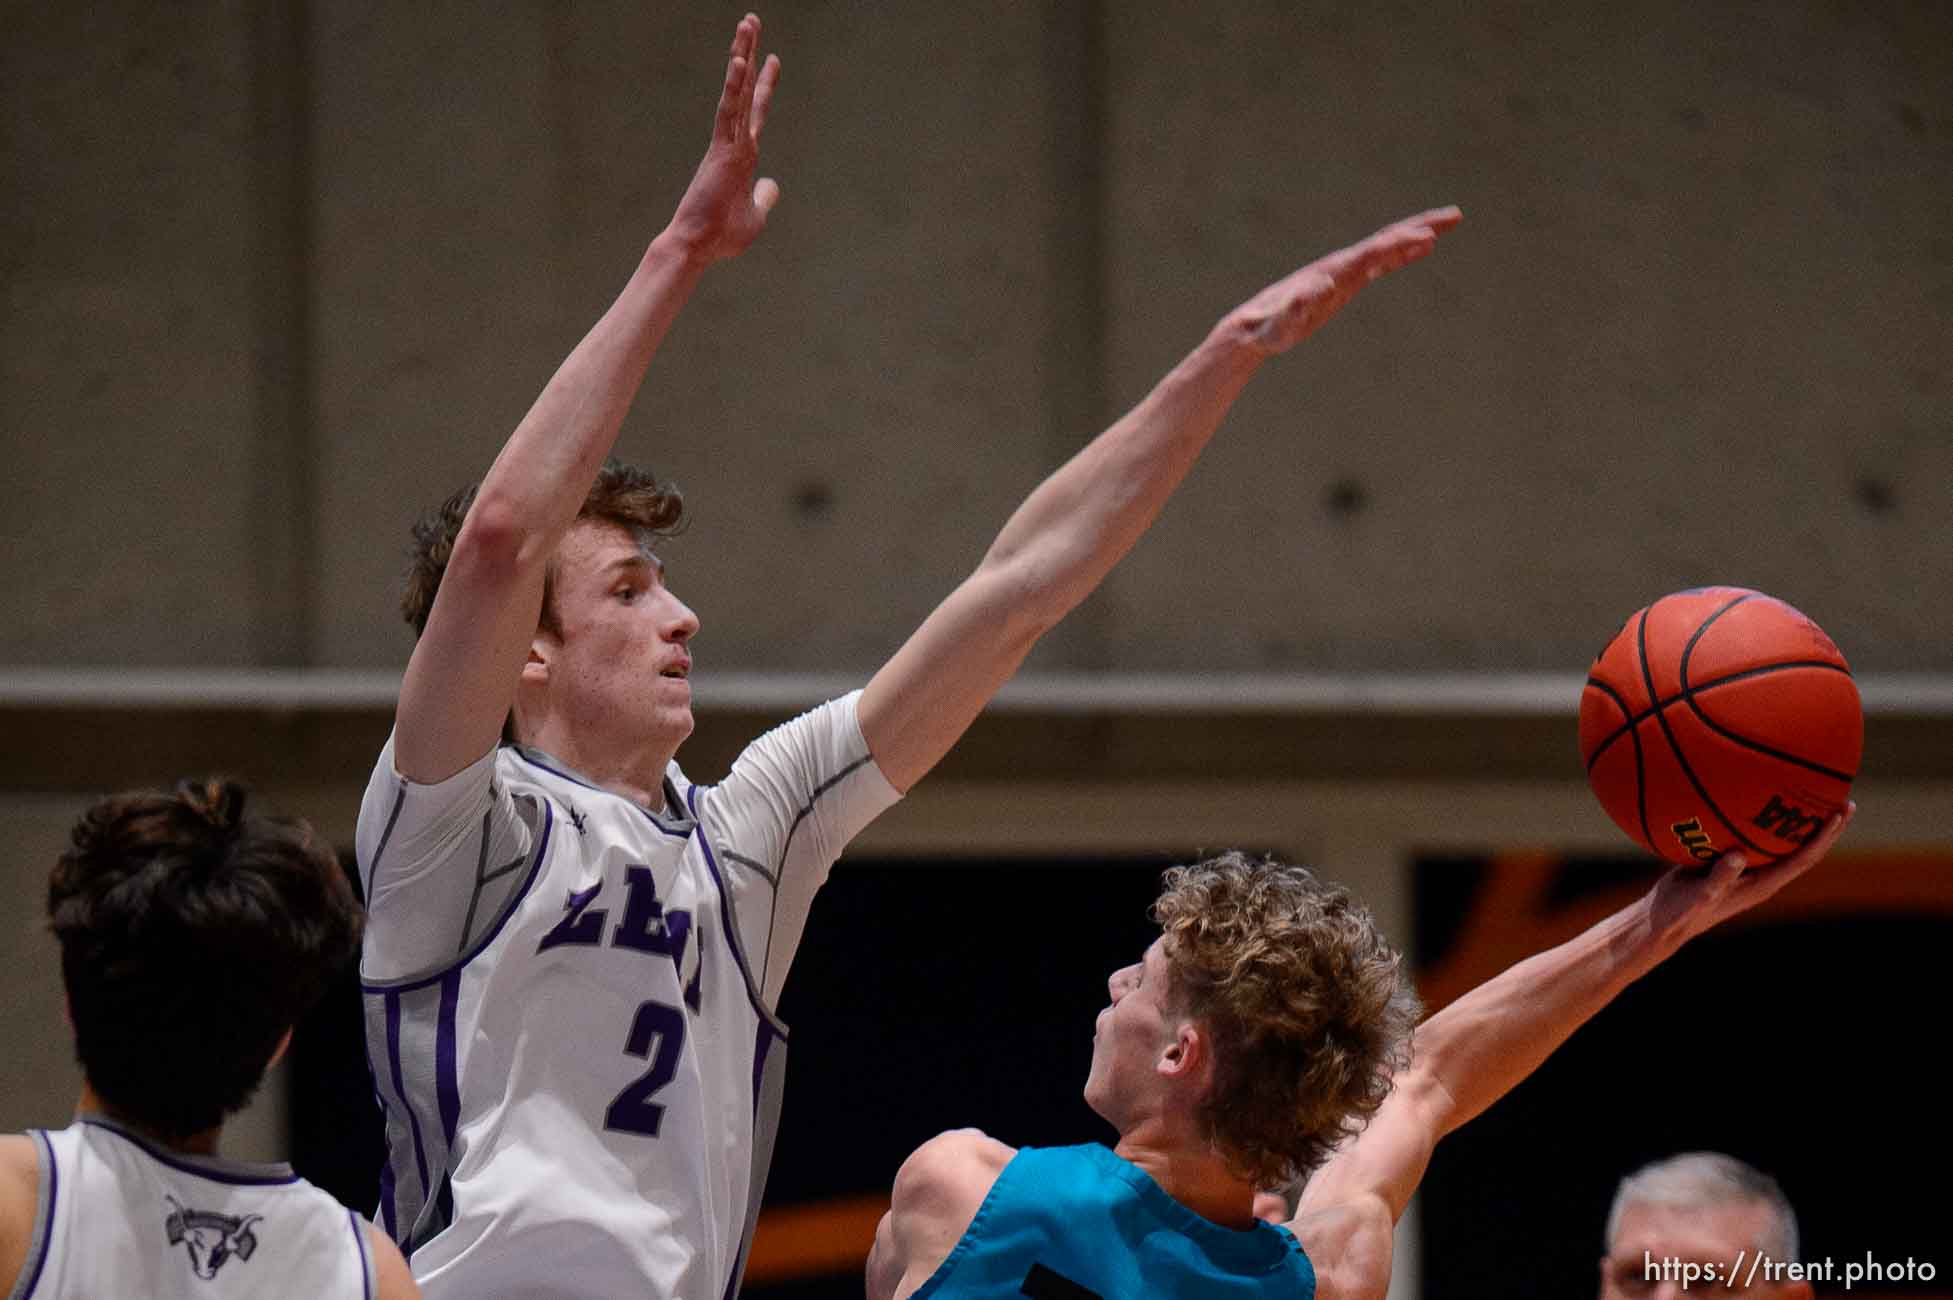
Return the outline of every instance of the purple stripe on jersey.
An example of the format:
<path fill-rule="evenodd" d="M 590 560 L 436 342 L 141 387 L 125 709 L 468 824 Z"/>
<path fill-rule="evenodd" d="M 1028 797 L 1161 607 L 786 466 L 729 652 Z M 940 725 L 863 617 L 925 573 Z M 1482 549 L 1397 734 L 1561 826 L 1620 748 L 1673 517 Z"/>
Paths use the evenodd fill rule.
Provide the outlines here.
<path fill-rule="evenodd" d="M 761 1100 L 761 1084 L 764 1074 L 764 1065 L 773 1042 L 778 1041 L 780 1036 L 768 1021 L 762 1019 L 759 1023 L 757 1032 L 753 1072 L 753 1100 L 755 1116 L 757 1117 Z"/>
<path fill-rule="evenodd" d="M 781 1038 L 786 1038 L 786 1027 L 778 1021 L 765 1005 L 759 988 L 752 976 L 743 948 L 736 921 L 736 915 L 707 836 L 701 822 L 693 828 L 695 836 L 720 898 L 722 915 L 729 922 L 724 927 L 729 947 L 744 979 L 750 1001 L 762 1022 L 770 1025 Z M 698 787 L 693 785 L 687 797 L 695 818 Z"/>
<path fill-rule="evenodd" d="M 396 1184 L 390 1152 L 383 1157 L 379 1180 L 379 1205 L 374 1215 L 383 1226 L 388 1236 L 397 1240 L 396 1212 L 394 1202 Z M 370 1037 L 365 1037 L 369 1080 L 376 1109 L 384 1115 L 389 1108 L 374 1071 Z"/>
<path fill-rule="evenodd" d="M 396 1184 L 391 1159 L 384 1159 L 382 1165 L 380 1176 L 380 1212 L 387 1235 L 397 1241 L 399 1236 L 395 1206 Z"/>
<path fill-rule="evenodd" d="M 456 1020 L 460 975 L 458 971 L 451 974 L 442 982 L 437 1024 L 436 1061 L 436 1079 L 437 1101 L 445 1144 L 452 1153 L 459 1109 L 457 1063 Z"/>
<path fill-rule="evenodd" d="M 363 1233 L 359 1217 L 349 1210 L 348 1217 L 355 1239 L 356 1252 L 360 1260 L 361 1266 L 363 1300 L 372 1300 L 372 1294 L 374 1275 L 376 1270 L 370 1254 L 370 1244 Z"/>
<path fill-rule="evenodd" d="M 285 1165 L 264 1165 L 255 1167 L 212 1159 L 208 1164 L 177 1156 L 112 1123 L 84 1116 L 79 1122 L 115 1135 L 144 1151 L 150 1158 L 179 1171 L 211 1181 L 236 1186 L 270 1186 L 295 1184 L 301 1180 Z"/>
<path fill-rule="evenodd" d="M 425 1200 L 431 1193 L 426 1159 L 416 1111 L 404 1087 L 400 1046 L 401 996 L 397 991 L 385 994 L 388 1051 L 391 1080 L 396 1094 L 401 1100 L 412 1135 L 421 1197 Z"/>
<path fill-rule="evenodd" d="M 33 1295 L 50 1251 L 55 1222 L 55 1213 L 58 1197 L 58 1174 L 52 1142 L 43 1130 L 32 1130 L 33 1134 L 45 1156 L 48 1171 L 47 1202 L 40 1210 L 40 1225 L 45 1225 L 40 1237 L 39 1248 L 33 1261 L 31 1271 L 22 1270 L 27 1284 L 18 1294 L 25 1300 Z"/>
<path fill-rule="evenodd" d="M 545 820 L 534 850 L 529 874 L 517 892 L 504 904 L 502 912 L 496 923 L 473 948 L 469 949 L 453 962 L 427 975 L 399 982 L 361 980 L 361 987 L 366 993 L 391 995 L 419 990 L 443 981 L 460 970 L 492 944 L 534 884 L 545 863 L 553 824 L 553 804 L 547 799 L 541 799 Z"/>
<path fill-rule="evenodd" d="M 689 836 L 689 828 L 668 826 L 654 814 L 622 795 L 606 789 L 580 777 L 539 760 L 519 748 L 512 750 L 522 761 L 580 787 L 621 799 L 639 812 L 664 834 L 681 839 Z"/>

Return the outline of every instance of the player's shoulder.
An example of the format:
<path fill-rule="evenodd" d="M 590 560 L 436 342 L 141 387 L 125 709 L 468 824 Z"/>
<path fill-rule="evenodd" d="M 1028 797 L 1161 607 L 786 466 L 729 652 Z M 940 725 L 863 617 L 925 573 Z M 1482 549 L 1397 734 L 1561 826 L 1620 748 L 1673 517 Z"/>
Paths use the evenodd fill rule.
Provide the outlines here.
<path fill-rule="evenodd" d="M 40 1176 L 40 1159 L 36 1139 L 25 1133 L 0 1135 L 0 1196 L 8 1204 L 23 1196 L 30 1207 L 37 1201 Z"/>
<path fill-rule="evenodd" d="M 421 1293 L 399 1248 L 385 1233 L 372 1223 L 362 1218 L 357 1221 L 367 1236 L 376 1286 L 376 1300 L 417 1300 Z"/>
<path fill-rule="evenodd" d="M 914 1157 L 938 1161 L 973 1162 L 1000 1170 L 1016 1153 L 1017 1149 L 992 1137 L 973 1126 L 945 1131 L 930 1139 L 917 1149 Z"/>
<path fill-rule="evenodd" d="M 972 1127 L 943 1132 L 920 1145 L 899 1168 L 895 1182 L 895 1201 L 912 1207 L 922 1204 L 959 1203 L 974 1199 L 979 1203 L 1003 1169 L 1016 1154 L 1016 1150 Z"/>
<path fill-rule="evenodd" d="M 40 1194 L 39 1157 L 35 1140 L 27 1134 L 8 1134 L 0 1137 L 0 1283 L 11 1287 L 23 1266 L 33 1236 Z"/>
<path fill-rule="evenodd" d="M 919 1146 L 899 1168 L 892 1191 L 890 1211 L 877 1231 L 877 1243 L 868 1268 L 869 1293 L 874 1297 L 891 1297 L 902 1291 L 905 1278 L 911 1291 L 943 1262 L 977 1216 L 1003 1168 L 1016 1152 L 975 1129 L 959 1129 L 940 1134 Z"/>

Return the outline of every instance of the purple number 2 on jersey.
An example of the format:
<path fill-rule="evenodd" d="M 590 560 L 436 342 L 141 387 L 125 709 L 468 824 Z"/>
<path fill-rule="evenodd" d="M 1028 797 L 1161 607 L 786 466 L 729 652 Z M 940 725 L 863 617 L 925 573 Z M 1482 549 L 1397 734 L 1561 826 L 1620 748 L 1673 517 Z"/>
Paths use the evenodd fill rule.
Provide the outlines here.
<path fill-rule="evenodd" d="M 624 1048 L 626 1054 L 650 1061 L 650 1067 L 617 1095 L 605 1112 L 605 1129 L 657 1137 L 665 1108 L 650 1098 L 674 1077 L 683 1048 L 687 1021 L 681 1009 L 650 999 L 638 1006 Z M 668 957 L 681 977 L 692 924 L 692 914 L 679 908 L 667 912 L 658 898 L 652 871 L 647 865 L 626 866 L 626 906 L 611 934 L 609 946 Z M 602 944 L 608 910 L 592 906 L 602 890 L 603 881 L 567 896 L 564 918 L 539 941 L 538 952 L 558 947 L 595 947 Z M 683 997 L 695 1009 L 699 1008 L 703 952 Z"/>
<path fill-rule="evenodd" d="M 657 1137 L 665 1108 L 649 1099 L 675 1076 L 685 1036 L 685 1016 L 679 1009 L 656 1001 L 647 1001 L 638 1006 L 624 1050 L 629 1055 L 652 1061 L 649 1069 L 619 1093 L 605 1112 L 605 1129 Z"/>

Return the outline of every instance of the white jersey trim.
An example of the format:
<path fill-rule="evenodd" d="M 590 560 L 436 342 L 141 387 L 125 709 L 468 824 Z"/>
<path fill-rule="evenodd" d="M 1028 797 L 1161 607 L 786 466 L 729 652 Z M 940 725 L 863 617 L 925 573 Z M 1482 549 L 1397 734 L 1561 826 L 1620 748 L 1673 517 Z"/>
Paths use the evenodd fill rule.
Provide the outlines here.
<path fill-rule="evenodd" d="M 27 1300 L 35 1291 L 47 1262 L 52 1240 L 58 1185 L 58 1177 L 52 1144 L 46 1133 L 40 1130 L 30 1130 L 30 1136 L 34 1139 L 39 1173 L 39 1193 L 34 1226 L 27 1255 L 7 1300 Z"/>
<path fill-rule="evenodd" d="M 750 1002 L 758 1016 L 783 1041 L 790 1037 L 788 1028 L 773 1012 L 762 995 L 762 988 L 755 979 L 746 953 L 732 893 L 727 888 L 708 834 L 702 822 L 696 822 L 694 830 L 705 862 L 712 876 L 728 923 L 726 928 L 729 947 L 740 970 Z M 699 788 L 695 785 L 689 790 L 686 806 L 697 816 L 696 800 Z"/>

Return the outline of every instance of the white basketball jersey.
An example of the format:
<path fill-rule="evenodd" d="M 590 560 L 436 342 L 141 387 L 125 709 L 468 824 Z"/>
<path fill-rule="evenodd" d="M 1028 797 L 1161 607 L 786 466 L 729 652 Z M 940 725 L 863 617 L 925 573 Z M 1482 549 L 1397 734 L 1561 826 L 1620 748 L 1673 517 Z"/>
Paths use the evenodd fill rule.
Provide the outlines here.
<path fill-rule="evenodd" d="M 364 1221 L 282 1164 L 250 1164 L 166 1150 L 104 1119 L 89 1117 L 61 1131 L 32 1131 L 40 1161 L 40 1197 L 33 1244 L 9 1300 L 97 1300 L 112 1296 L 199 1300 L 272 1296 L 372 1300 L 375 1277 Z"/>
<path fill-rule="evenodd" d="M 370 901 L 363 965 L 370 1060 L 389 1129 L 380 1219 L 401 1244 L 427 1297 L 645 1295 L 721 1300 L 736 1291 L 772 1148 L 787 1030 L 770 1012 L 817 886 L 849 837 L 898 797 L 868 756 L 850 695 L 756 740 L 718 787 L 693 786 L 673 763 L 659 814 L 593 785 L 543 753 L 506 746 L 440 785 L 418 786 L 396 775 L 388 743 L 360 813 L 358 849 Z"/>

